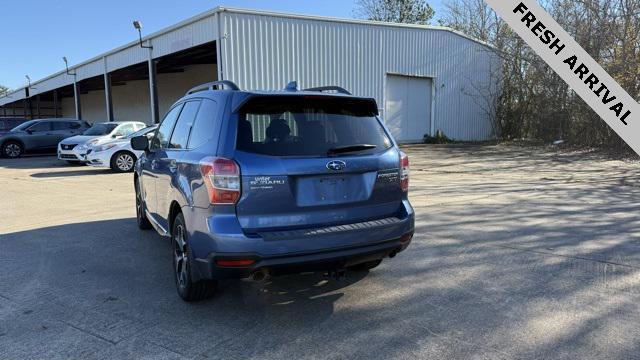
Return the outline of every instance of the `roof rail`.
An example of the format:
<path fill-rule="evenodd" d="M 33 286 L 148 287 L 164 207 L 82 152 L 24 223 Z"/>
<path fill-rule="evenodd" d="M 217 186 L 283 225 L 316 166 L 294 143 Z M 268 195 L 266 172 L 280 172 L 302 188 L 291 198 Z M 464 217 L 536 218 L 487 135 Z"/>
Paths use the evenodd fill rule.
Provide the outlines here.
<path fill-rule="evenodd" d="M 325 86 L 321 87 L 317 87 L 305 89 L 302 91 L 313 91 L 318 92 L 331 91 L 335 91 L 339 93 L 350 95 L 352 95 L 350 92 L 343 88 L 338 86 Z"/>
<path fill-rule="evenodd" d="M 197 92 L 209 90 L 217 90 L 213 88 L 215 87 L 221 87 L 221 84 L 222 85 L 226 86 L 232 90 L 237 91 L 241 90 L 240 89 L 234 82 L 227 80 L 223 80 L 219 81 L 216 81 L 203 84 L 194 87 L 188 91 L 187 91 L 186 95 L 189 95 Z"/>

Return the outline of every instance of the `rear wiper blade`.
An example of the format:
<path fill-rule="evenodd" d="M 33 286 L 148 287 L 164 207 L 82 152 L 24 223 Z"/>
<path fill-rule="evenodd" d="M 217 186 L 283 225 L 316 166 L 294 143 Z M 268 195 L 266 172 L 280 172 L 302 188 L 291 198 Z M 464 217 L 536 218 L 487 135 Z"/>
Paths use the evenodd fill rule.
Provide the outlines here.
<path fill-rule="evenodd" d="M 355 152 L 373 149 L 377 147 L 376 145 L 368 144 L 355 144 L 351 145 L 343 146 L 339 147 L 336 147 L 329 149 L 327 153 L 330 155 L 333 154 L 344 153 Z"/>

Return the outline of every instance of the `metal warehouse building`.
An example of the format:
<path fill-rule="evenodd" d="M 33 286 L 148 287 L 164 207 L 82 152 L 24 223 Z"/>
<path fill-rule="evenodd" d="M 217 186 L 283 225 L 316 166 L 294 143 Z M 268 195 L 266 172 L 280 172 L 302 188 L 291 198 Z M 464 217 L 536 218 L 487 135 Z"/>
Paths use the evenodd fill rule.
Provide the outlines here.
<path fill-rule="evenodd" d="M 40 80 L 0 98 L 0 116 L 24 116 L 30 118 L 57 117 L 78 117 L 90 122 L 113 120 L 135 120 L 150 123 L 157 122 L 168 108 L 190 88 L 201 83 L 222 79 L 235 81 L 242 89 L 282 89 L 289 81 L 296 80 L 301 88 L 331 85 L 344 87 L 356 95 L 375 98 L 386 123 L 398 140 L 405 142 L 420 141 L 425 134 L 433 135 L 439 130 L 449 137 L 460 140 L 484 140 L 492 137 L 490 94 L 495 94 L 498 59 L 487 45 L 447 28 L 307 16 L 225 8 L 219 7 L 143 38 L 142 43 L 135 41 Z"/>

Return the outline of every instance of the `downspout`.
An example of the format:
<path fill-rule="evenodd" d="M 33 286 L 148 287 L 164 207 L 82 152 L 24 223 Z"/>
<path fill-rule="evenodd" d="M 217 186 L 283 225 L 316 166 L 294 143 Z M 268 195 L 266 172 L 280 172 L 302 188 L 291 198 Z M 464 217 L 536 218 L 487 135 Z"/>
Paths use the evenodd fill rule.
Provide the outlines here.
<path fill-rule="evenodd" d="M 217 28 L 218 34 L 216 41 L 217 73 L 218 81 L 224 80 L 223 65 L 222 46 L 221 41 L 225 38 L 222 33 L 222 23 L 221 25 L 222 18 L 221 14 L 224 10 L 224 8 L 220 8 L 215 14 L 217 24 Z"/>

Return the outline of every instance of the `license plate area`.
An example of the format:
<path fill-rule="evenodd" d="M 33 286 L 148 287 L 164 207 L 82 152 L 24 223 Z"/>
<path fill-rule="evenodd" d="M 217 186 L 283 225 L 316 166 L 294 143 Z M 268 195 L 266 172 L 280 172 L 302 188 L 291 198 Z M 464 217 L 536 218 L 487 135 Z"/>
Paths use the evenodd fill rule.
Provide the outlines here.
<path fill-rule="evenodd" d="M 368 195 L 364 183 L 362 174 L 342 174 L 338 175 L 330 175 L 301 177 L 296 180 L 296 201 L 298 206 L 317 206 L 341 204 L 366 200 Z"/>

